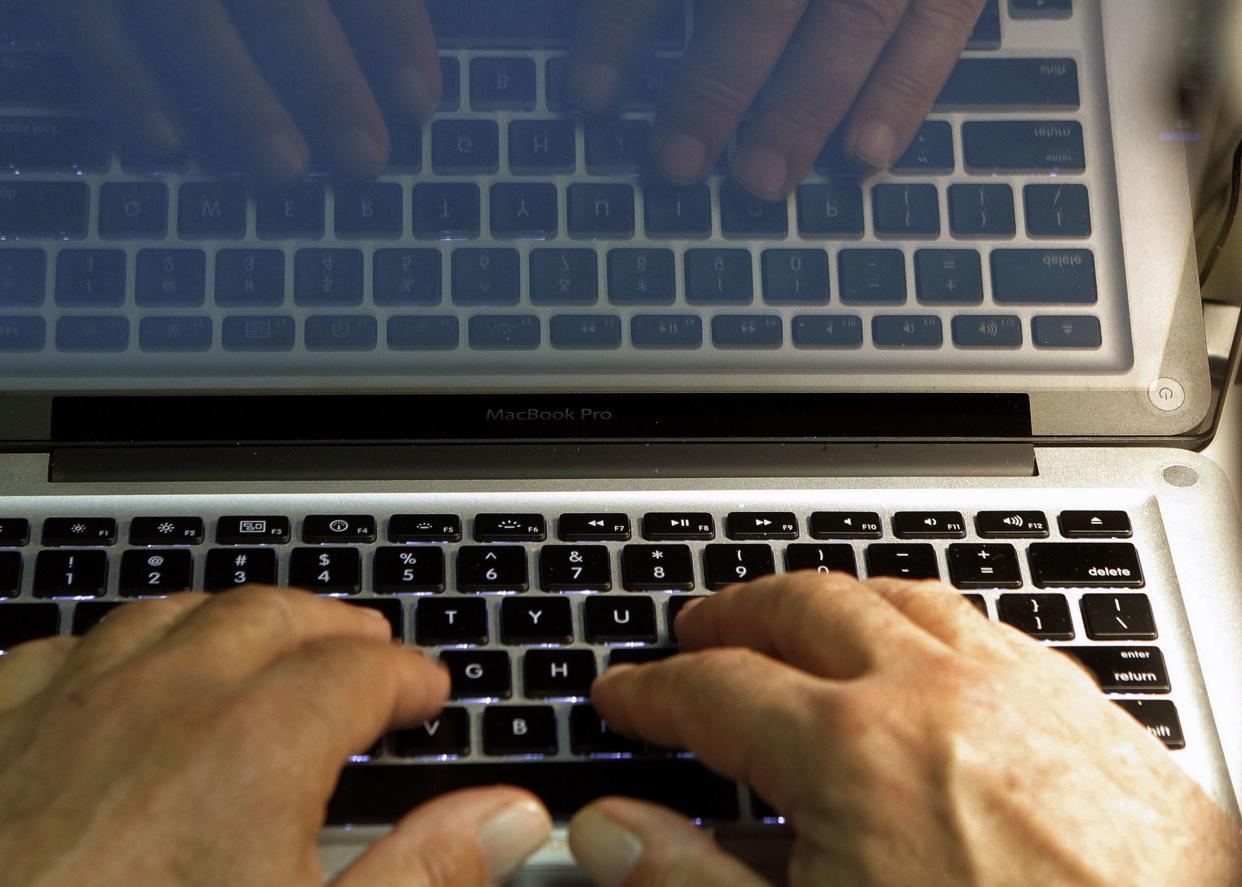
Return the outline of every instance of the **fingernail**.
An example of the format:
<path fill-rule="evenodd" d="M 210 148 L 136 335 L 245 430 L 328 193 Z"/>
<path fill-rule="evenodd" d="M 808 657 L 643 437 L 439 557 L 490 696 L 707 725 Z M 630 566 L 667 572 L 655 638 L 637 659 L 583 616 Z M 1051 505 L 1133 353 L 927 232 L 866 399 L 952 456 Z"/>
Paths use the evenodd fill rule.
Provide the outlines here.
<path fill-rule="evenodd" d="M 644 852 L 643 843 L 637 835 L 619 825 L 596 809 L 588 808 L 575 816 L 571 829 L 571 845 L 574 856 L 587 875 L 601 887 L 622 887 L 639 862 Z"/>
<path fill-rule="evenodd" d="M 408 67 L 399 72 L 395 77 L 394 88 L 395 96 L 406 112 L 418 117 L 424 117 L 430 115 L 433 110 L 430 92 L 426 80 L 418 69 L 413 67 Z"/>
<path fill-rule="evenodd" d="M 611 105 L 621 85 L 622 73 L 615 65 L 586 63 L 573 68 L 571 75 L 571 87 L 576 101 L 588 110 L 601 112 Z"/>
<path fill-rule="evenodd" d="M 766 148 L 748 148 L 739 152 L 734 161 L 733 174 L 735 181 L 745 190 L 755 197 L 768 201 L 775 201 L 784 197 L 788 176 L 788 162 L 783 154 Z"/>
<path fill-rule="evenodd" d="M 175 154 L 182 148 L 183 140 L 180 129 L 165 114 L 156 112 L 147 119 L 147 130 L 151 143 L 157 154 Z"/>
<path fill-rule="evenodd" d="M 710 158 L 707 147 L 699 138 L 687 133 L 675 133 L 664 140 L 658 151 L 659 164 L 664 175 L 675 183 L 682 184 L 692 184 L 698 182 L 706 173 Z"/>
<path fill-rule="evenodd" d="M 342 138 L 340 156 L 351 171 L 372 174 L 382 169 L 388 159 L 376 139 L 367 131 L 360 129 L 348 131 Z"/>
<path fill-rule="evenodd" d="M 477 839 L 487 862 L 489 880 L 494 883 L 504 880 L 518 870 L 529 856 L 545 844 L 550 835 L 552 823 L 546 811 L 534 800 L 523 800 L 508 807 L 480 824 L 476 830 Z"/>
<path fill-rule="evenodd" d="M 358 607 L 369 619 L 375 620 L 377 619 L 387 621 L 387 620 L 383 613 L 369 607 Z"/>
<path fill-rule="evenodd" d="M 892 163 L 896 142 L 896 132 L 887 124 L 876 121 L 865 123 L 859 130 L 854 139 L 851 152 L 857 160 L 877 170 L 887 169 Z"/>
<path fill-rule="evenodd" d="M 264 146 L 264 152 L 273 171 L 279 176 L 289 177 L 299 174 L 308 166 L 309 159 L 299 145 L 286 134 L 279 133 L 269 137 Z"/>

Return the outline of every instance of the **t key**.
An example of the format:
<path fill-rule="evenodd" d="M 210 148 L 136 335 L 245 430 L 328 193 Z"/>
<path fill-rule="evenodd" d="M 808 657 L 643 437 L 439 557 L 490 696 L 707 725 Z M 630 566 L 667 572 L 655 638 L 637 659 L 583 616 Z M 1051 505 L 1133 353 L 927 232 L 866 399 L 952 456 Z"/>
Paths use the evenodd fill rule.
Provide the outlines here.
<path fill-rule="evenodd" d="M 768 545 L 758 544 L 745 545 L 708 545 L 705 552 L 705 583 L 709 589 L 718 590 L 740 582 L 744 582 L 776 572 L 772 550 Z"/>

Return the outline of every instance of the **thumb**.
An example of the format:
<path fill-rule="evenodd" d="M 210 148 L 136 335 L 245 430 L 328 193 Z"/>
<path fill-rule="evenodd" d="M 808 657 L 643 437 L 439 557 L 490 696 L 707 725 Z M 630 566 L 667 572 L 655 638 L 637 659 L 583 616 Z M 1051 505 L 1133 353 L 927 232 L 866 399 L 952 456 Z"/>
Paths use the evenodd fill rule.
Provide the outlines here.
<path fill-rule="evenodd" d="M 517 871 L 528 857 L 548 840 L 552 823 L 547 811 L 533 795 L 515 788 L 499 787 L 463 791 L 441 797 L 420 807 L 398 823 L 391 833 L 378 841 L 333 882 L 333 887 L 372 887 L 383 884 L 401 884 L 410 887 L 470 887 L 501 882 Z"/>
<path fill-rule="evenodd" d="M 769 883 L 719 847 L 711 836 L 672 811 L 652 804 L 621 798 L 608 798 L 594 803 L 580 811 L 571 822 L 569 837 L 571 850 L 582 869 L 601 887 L 715 887 L 725 884 L 735 887 L 769 887 Z"/>

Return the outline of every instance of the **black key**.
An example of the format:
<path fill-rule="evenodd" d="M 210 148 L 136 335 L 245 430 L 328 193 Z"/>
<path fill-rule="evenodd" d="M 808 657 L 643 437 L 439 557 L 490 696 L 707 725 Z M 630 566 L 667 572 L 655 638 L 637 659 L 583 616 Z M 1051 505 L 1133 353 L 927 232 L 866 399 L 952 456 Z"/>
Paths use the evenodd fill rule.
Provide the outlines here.
<path fill-rule="evenodd" d="M 999 303 L 1044 304 L 1094 304 L 1098 299 L 1094 256 L 1090 250 L 1009 250 L 994 250 L 991 256 L 994 299 Z"/>
<path fill-rule="evenodd" d="M 357 306 L 362 304 L 364 299 L 364 259 L 362 251 L 349 249 L 304 249 L 298 251 L 295 258 L 294 293 L 296 304 L 308 306 Z"/>
<path fill-rule="evenodd" d="M 0 547 L 22 547 L 29 543 L 30 536 L 30 525 L 28 520 L 17 518 L 0 518 Z"/>
<path fill-rule="evenodd" d="M 497 756 L 504 755 L 554 755 L 558 748 L 556 716 L 553 708 L 544 706 L 504 706 L 485 709 L 483 716 L 483 745 L 485 754 Z"/>
<path fill-rule="evenodd" d="M 713 344 L 719 348 L 734 348 L 743 349 L 766 348 L 771 349 L 780 347 L 784 342 L 783 323 L 781 317 L 774 315 L 718 315 L 712 318 L 712 334 Z"/>
<path fill-rule="evenodd" d="M 1049 527 L 1046 515 L 1039 511 L 987 511 L 976 514 L 976 531 L 982 538 L 1047 538 L 1049 534 Z"/>
<path fill-rule="evenodd" d="M 1023 19 L 1062 19 L 1071 18 L 1073 11 L 1073 0 L 1010 0 L 1010 11 L 1014 18 Z"/>
<path fill-rule="evenodd" d="M 1095 349 L 1102 346 L 1102 331 L 1099 319 L 1091 316 L 1041 316 L 1032 319 L 1032 340 L 1038 348 L 1076 349 Z"/>
<path fill-rule="evenodd" d="M 909 348 L 922 348 L 933 349 L 941 347 L 944 338 L 941 318 L 934 316 L 906 315 L 873 316 L 872 327 L 872 335 L 874 343 L 877 347 L 898 349 Z"/>
<path fill-rule="evenodd" d="M 987 0 L 983 10 L 967 43 L 967 50 L 995 50 L 1001 47 L 1000 0 Z"/>
<path fill-rule="evenodd" d="M 375 518 L 365 515 L 312 515 L 305 518 L 302 530 L 302 537 L 304 542 L 315 544 L 322 543 L 365 543 L 375 541 L 377 532 Z"/>
<path fill-rule="evenodd" d="M 138 253 L 136 267 L 135 301 L 138 306 L 172 308 L 199 307 L 204 303 L 206 295 L 206 256 L 202 250 L 143 250 Z"/>
<path fill-rule="evenodd" d="M 361 558 L 358 549 L 339 548 L 297 548 L 290 553 L 289 582 L 291 586 L 319 593 L 336 594 L 356 594 L 361 588 Z"/>
<path fill-rule="evenodd" d="M 962 127 L 965 163 L 968 172 L 981 174 L 996 173 L 1072 173 L 1085 171 L 1086 165 L 1082 125 L 1076 121 L 1034 120 L 1022 121 L 966 122 Z"/>
<path fill-rule="evenodd" d="M 60 627 L 60 609 L 54 604 L 0 604 L 0 650 L 10 650 L 20 644 L 57 635 Z"/>
<path fill-rule="evenodd" d="M 558 538 L 565 542 L 588 541 L 628 541 L 631 537 L 630 521 L 627 515 L 615 513 L 570 513 L 560 515 L 557 524 Z"/>
<path fill-rule="evenodd" d="M 489 175 L 498 172 L 500 156 L 498 123 L 488 120 L 442 120 L 432 124 L 432 163 L 435 173 L 443 175 Z"/>
<path fill-rule="evenodd" d="M 14 182 L 6 181 L 0 189 L 0 239 L 76 239 L 85 237 L 88 229 L 90 197 L 89 187 L 81 183 Z"/>
<path fill-rule="evenodd" d="M 1004 544 L 977 545 L 953 544 L 948 547 L 948 561 L 950 576 L 955 586 L 962 589 L 985 588 L 1020 588 L 1023 582 L 1017 554 L 1013 546 Z"/>
<path fill-rule="evenodd" d="M 121 163 L 123 171 L 130 175 L 161 176 L 184 174 L 189 170 L 191 156 L 191 146 L 184 144 L 175 152 L 158 154 L 147 151 L 143 146 L 130 141 L 123 141 L 121 147 Z"/>
<path fill-rule="evenodd" d="M 706 599 L 700 595 L 672 595 L 668 601 L 668 623 L 670 640 L 676 644 L 677 638 L 675 628 L 676 619 L 679 614 L 691 601 L 695 600 Z"/>
<path fill-rule="evenodd" d="M 934 548 L 929 544 L 917 543 L 915 544 L 875 544 L 868 546 L 866 553 L 867 572 L 869 577 L 889 577 L 912 580 L 929 579 L 940 579 L 940 574 Z"/>
<path fill-rule="evenodd" d="M 22 173 L 47 172 L 104 172 L 111 164 L 112 142 L 109 125 L 102 119 L 55 117 L 24 117 L 0 116 L 0 168 Z"/>
<path fill-rule="evenodd" d="M 230 549 L 215 549 L 208 552 L 206 564 L 204 587 L 207 592 L 225 591 L 249 584 L 277 585 L 277 558 L 275 550 L 268 548 L 234 548 Z"/>
<path fill-rule="evenodd" d="M 19 552 L 11 551 L 0 551 L 0 597 L 9 597 L 16 596 L 20 590 L 22 574 L 22 557 Z"/>
<path fill-rule="evenodd" d="M 613 304 L 672 305 L 677 297 L 675 258 L 672 250 L 658 249 L 613 249 L 608 254 L 608 277 L 609 299 Z"/>
<path fill-rule="evenodd" d="M 184 184 L 180 188 L 178 208 L 178 233 L 183 238 L 242 238 L 246 233 L 246 192 L 243 184 L 218 182 Z"/>
<path fill-rule="evenodd" d="M 222 329 L 222 345 L 226 351 L 272 352 L 277 351 L 291 351 L 295 343 L 296 326 L 293 317 L 277 315 L 257 316 L 225 317 Z"/>
<path fill-rule="evenodd" d="M 775 573 L 775 563 L 771 547 L 763 544 L 743 544 L 737 545 L 714 544 L 706 546 L 704 554 L 704 583 L 710 590 L 719 590 L 740 582 L 746 582 L 759 577 Z"/>
<path fill-rule="evenodd" d="M 1008 184 L 954 184 L 948 190 L 951 232 L 957 237 L 987 237 L 1006 238 L 1016 235 L 1016 226 L 1013 191 Z"/>
<path fill-rule="evenodd" d="M 537 249 L 530 252 L 530 285 L 532 304 L 564 305 L 593 305 L 598 301 L 599 295 L 597 258 L 593 249 Z"/>
<path fill-rule="evenodd" d="M 653 111 L 659 108 L 666 94 L 667 87 L 675 80 L 679 59 L 647 57 L 631 71 L 622 86 L 619 100 L 619 109 L 623 111 Z"/>
<path fill-rule="evenodd" d="M 966 524 L 961 512 L 898 512 L 893 519 L 893 532 L 899 538 L 911 539 L 924 538 L 963 538 L 966 533 Z"/>
<path fill-rule="evenodd" d="M 549 110 L 561 112 L 571 110 L 571 98 L 568 87 L 568 78 L 569 60 L 568 56 L 560 55 L 552 57 L 548 60 L 545 67 L 546 99 Z"/>
<path fill-rule="evenodd" d="M 0 5 L 0 47 L 29 48 L 49 46 L 57 41 L 56 31 L 43 8 L 40 4 L 32 4 L 25 0 L 4 0 Z"/>
<path fill-rule="evenodd" d="M 546 591 L 583 591 L 606 592 L 612 588 L 609 550 L 604 546 L 594 545 L 548 545 L 540 549 L 540 566 L 541 588 Z"/>
<path fill-rule="evenodd" d="M 434 514 L 407 514 L 394 516 L 389 520 L 388 540 L 395 543 L 424 542 L 460 542 L 462 537 L 461 520 L 456 515 Z"/>
<path fill-rule="evenodd" d="M 712 194 L 707 184 L 684 187 L 662 182 L 651 182 L 644 185 L 643 192 L 645 215 L 645 232 L 650 237 L 708 237 L 712 231 Z"/>
<path fill-rule="evenodd" d="M 491 231 L 494 236 L 533 239 L 554 239 L 559 232 L 558 191 L 554 184 L 502 183 L 491 186 Z"/>
<path fill-rule="evenodd" d="M 528 597 L 505 599 L 501 605 L 501 642 L 508 644 L 567 644 L 573 640 L 572 610 L 569 600 L 564 598 Z"/>
<path fill-rule="evenodd" d="M 102 596 L 107 589 L 108 567 L 107 553 L 102 551 L 61 551 L 47 550 L 38 553 L 34 577 L 34 593 L 37 598 Z"/>
<path fill-rule="evenodd" d="M 433 546 L 380 547 L 375 553 L 373 577 L 374 592 L 382 594 L 414 594 L 443 592 L 445 585 L 445 560 L 443 550 Z"/>
<path fill-rule="evenodd" d="M 519 304 L 521 290 L 520 269 L 521 261 L 518 251 L 511 249 L 472 249 L 455 250 L 452 260 L 453 276 L 452 297 L 455 304 L 477 306 L 511 306 Z"/>
<path fill-rule="evenodd" d="M 1149 646 L 1130 647 L 1124 646 L 1066 646 L 1054 648 L 1074 657 L 1094 675 L 1104 693 L 1166 693 L 1170 691 L 1170 683 L 1162 653 L 1158 648 Z"/>
<path fill-rule="evenodd" d="M 969 315 L 953 317 L 952 330 L 954 344 L 962 348 L 1019 348 L 1023 343 L 1022 319 L 1013 315 Z"/>
<path fill-rule="evenodd" d="M 724 183 L 720 191 L 722 233 L 727 237 L 739 237 L 782 238 L 787 235 L 789 227 L 788 205 L 786 201 L 770 202 L 753 197 L 731 183 Z"/>
<path fill-rule="evenodd" d="M 565 822 L 586 804 L 622 790 L 628 796 L 667 806 L 686 816 L 705 821 L 737 821 L 739 814 L 736 784 L 719 777 L 692 759 L 655 758 L 558 762 L 514 762 L 445 767 L 441 764 L 357 765 L 345 767 L 327 809 L 327 825 L 393 824 L 424 802 L 459 789 L 505 784 L 525 788 L 539 796 L 554 817 Z M 451 0 L 464 7 L 476 4 Z M 493 8 L 507 9 L 507 4 Z"/>
<path fill-rule="evenodd" d="M 622 336 L 622 319 L 614 315 L 559 315 L 551 318 L 549 322 L 549 338 L 554 347 L 562 349 L 616 349 L 621 346 Z"/>
<path fill-rule="evenodd" d="M 785 553 L 785 567 L 788 572 L 794 572 L 800 570 L 815 570 L 821 573 L 826 573 L 834 571 L 844 572 L 857 577 L 857 568 L 855 555 L 852 546 L 845 544 L 795 544 L 787 547 Z"/>
<path fill-rule="evenodd" d="M 472 59 L 470 66 L 470 88 L 472 109 L 476 111 L 495 111 L 502 110 L 529 111 L 535 108 L 537 96 L 536 67 L 533 59 L 485 56 Z"/>
<path fill-rule="evenodd" d="M 509 130 L 509 171 L 515 175 L 544 175 L 573 173 L 576 168 L 576 144 L 574 121 L 565 119 L 550 120 L 521 120 L 511 122 Z"/>
<path fill-rule="evenodd" d="M 474 644 L 486 644 L 489 636 L 487 606 L 483 600 L 454 598 L 423 598 L 418 601 L 414 615 L 416 643 L 423 646 Z"/>
<path fill-rule="evenodd" d="M 1067 538 L 1130 538 L 1132 534 L 1132 525 L 1128 514 L 1123 511 L 1063 511 L 1059 517 L 1060 532 Z"/>
<path fill-rule="evenodd" d="M 960 60 L 936 101 L 935 108 L 940 111 L 969 110 L 1076 110 L 1080 104 L 1077 62 L 1069 58 L 966 58 Z"/>
<path fill-rule="evenodd" d="M 169 194 L 167 185 L 160 183 L 105 183 L 100 190 L 100 204 L 98 228 L 101 238 L 145 238 L 162 239 L 167 233 L 169 213 Z"/>
<path fill-rule="evenodd" d="M 634 347 L 641 349 L 696 349 L 702 346 L 703 338 L 702 319 L 696 315 L 635 315 L 631 320 L 631 339 Z"/>
<path fill-rule="evenodd" d="M 771 304 L 827 304 L 830 297 L 828 255 L 824 250 L 797 249 L 793 250 L 766 250 L 762 259 L 764 300 Z"/>
<path fill-rule="evenodd" d="M 217 542 L 226 545 L 282 544 L 291 541 L 291 525 L 288 517 L 261 516 L 255 517 L 221 517 L 217 524 Z"/>
<path fill-rule="evenodd" d="M 0 251 L 0 307 L 38 307 L 44 303 L 47 273 L 47 255 L 42 249 L 18 249 Z"/>
<path fill-rule="evenodd" d="M 42 542 L 43 546 L 109 546 L 115 544 L 117 537 L 117 522 L 110 518 L 49 518 L 43 523 Z"/>
<path fill-rule="evenodd" d="M 462 47 L 470 49 L 491 48 L 562 49 L 570 46 L 581 5 L 580 0 L 514 0 L 498 5 L 488 0 L 433 0 L 427 4 L 438 42 L 444 47 Z M 677 50 L 684 45 L 686 33 L 684 10 L 680 6 L 656 22 L 651 29 L 651 40 L 661 49 Z"/>
<path fill-rule="evenodd" d="M 387 166 L 387 170 L 408 173 L 416 173 L 421 171 L 423 163 L 423 127 L 411 119 L 394 119 L 390 118 L 388 122 L 391 144 L 391 149 Z M 360 194 L 382 195 L 377 203 L 377 209 L 381 204 L 387 213 L 392 212 L 394 188 L 398 196 L 401 190 L 400 186 L 370 183 L 337 185 L 337 202 L 339 208 L 342 193 L 352 196 Z M 347 212 L 350 217 L 358 218 L 359 205 L 352 198 Z M 446 81 L 442 103 L 449 98 L 448 91 L 449 85 Z M 401 213 L 398 208 L 397 214 L 399 230 Z M 339 226 L 340 216 L 338 212 L 338 236 L 341 232 Z M 399 195 L 395 200 L 398 207 L 401 201 Z"/>
<path fill-rule="evenodd" d="M 811 515 L 809 530 L 811 537 L 818 539 L 871 539 L 880 538 L 882 534 L 882 522 L 878 514 L 873 512 L 816 512 Z"/>
<path fill-rule="evenodd" d="M 221 250 L 216 257 L 215 301 L 220 306 L 279 306 L 285 301 L 285 258 L 282 252 L 274 250 Z"/>
<path fill-rule="evenodd" d="M 916 174 L 940 174 L 954 172 L 955 166 L 952 127 L 947 121 L 928 121 L 923 124 L 907 151 L 893 163 L 892 171 L 897 175 Z"/>
<path fill-rule="evenodd" d="M 449 668 L 452 688 L 450 699 L 485 699 L 508 698 L 512 695 L 512 680 L 509 654 L 501 651 L 446 651 L 440 654 L 440 660 Z"/>
<path fill-rule="evenodd" d="M 879 237 L 937 237 L 940 232 L 939 199 L 937 189 L 931 185 L 884 184 L 874 186 L 872 193 L 874 230 Z"/>
<path fill-rule="evenodd" d="M 475 239 L 481 234 L 481 199 L 479 185 L 471 183 L 429 183 L 416 185 L 413 191 L 413 231 L 416 237 L 446 240 Z"/>
<path fill-rule="evenodd" d="M 540 319 L 533 315 L 478 315 L 470 318 L 468 332 L 470 347 L 481 350 L 533 350 L 539 347 L 542 341 Z"/>
<path fill-rule="evenodd" d="M 353 605 L 373 610 L 383 615 L 390 625 L 393 639 L 400 641 L 404 639 L 404 614 L 401 602 L 393 600 L 365 599 L 350 601 Z"/>
<path fill-rule="evenodd" d="M 458 590 L 464 592 L 525 592 L 529 586 L 526 549 L 515 546 L 463 546 L 457 552 L 457 574 Z"/>
<path fill-rule="evenodd" d="M 1024 190 L 1026 221 L 1028 233 L 1033 237 L 1076 238 L 1089 237 L 1092 232 L 1089 198 L 1086 187 L 1081 185 L 1028 185 Z"/>
<path fill-rule="evenodd" d="M 442 259 L 439 251 L 430 249 L 388 249 L 377 251 L 374 256 L 373 301 L 378 306 L 398 305 L 403 306 L 420 306 L 439 305 L 442 300 Z"/>
<path fill-rule="evenodd" d="M 1154 736 L 1162 741 L 1170 749 L 1185 748 L 1185 739 L 1174 702 L 1166 700 L 1114 700 L 1128 712 Z"/>
<path fill-rule="evenodd" d="M 461 67 L 458 59 L 448 56 L 441 56 L 440 61 L 443 89 L 439 110 L 443 112 L 459 110 L 461 102 Z"/>
<path fill-rule="evenodd" d="M 460 329 L 458 320 L 455 316 L 429 315 L 395 316 L 389 319 L 387 336 L 388 348 L 395 350 L 451 350 L 457 347 L 460 341 Z"/>
<path fill-rule="evenodd" d="M 876 304 L 880 303 L 903 304 L 907 298 L 907 292 L 904 254 L 899 250 L 875 249 L 848 249 L 840 251 L 838 259 L 841 294 L 842 301 L 847 304 Z"/>
<path fill-rule="evenodd" d="M 930 304 L 979 304 L 983 302 L 984 294 L 982 270 L 979 254 L 974 250 L 950 249 L 925 249 L 916 251 L 915 260 L 917 297 L 920 302 Z"/>
<path fill-rule="evenodd" d="M 625 648 L 609 649 L 608 654 L 607 668 L 622 664 L 649 664 L 663 661 L 679 653 L 678 649 L 672 648 L 629 647 Z"/>
<path fill-rule="evenodd" d="M 337 237 L 372 237 L 394 238 L 402 235 L 404 220 L 404 197 L 402 188 L 397 184 L 365 183 L 341 183 L 335 187 L 335 233 Z"/>
<path fill-rule="evenodd" d="M 1084 595 L 1080 602 L 1088 638 L 1096 640 L 1155 640 L 1158 635 L 1149 599 L 1146 595 L 1134 593 Z"/>
<path fill-rule="evenodd" d="M 835 184 L 831 185 L 804 185 L 799 187 L 797 192 L 798 228 L 803 235 L 856 238 L 861 237 L 864 232 L 863 197 L 861 187 L 853 184 Z"/>
<path fill-rule="evenodd" d="M 674 590 L 689 591 L 694 589 L 694 577 L 693 564 L 689 547 L 685 545 L 626 545 L 622 552 L 622 571 L 624 588 L 631 591 L 665 591 Z"/>
<path fill-rule="evenodd" d="M 0 353 L 9 352 L 35 352 L 43 350 L 46 344 L 47 334 L 47 323 L 42 317 L 19 316 L 0 316 Z"/>
<path fill-rule="evenodd" d="M 594 120 L 587 123 L 585 135 L 585 154 L 587 172 L 593 175 L 637 174 L 646 167 L 651 127 L 649 121 L 628 119 L 608 120 Z"/>
<path fill-rule="evenodd" d="M 539 514 L 478 514 L 474 520 L 474 538 L 480 542 L 515 541 L 526 541 L 541 542 L 547 538 L 546 518 Z"/>
<path fill-rule="evenodd" d="M 57 320 L 55 337 L 57 349 L 64 352 L 120 352 L 127 349 L 129 341 L 129 322 L 125 317 L 105 316 L 65 316 Z"/>
<path fill-rule="evenodd" d="M 798 535 L 798 518 L 791 512 L 732 512 L 726 518 L 726 535 L 731 539 L 741 540 L 762 539 L 795 539 Z"/>
<path fill-rule="evenodd" d="M 714 521 L 710 513 L 672 512 L 654 513 L 645 514 L 642 521 L 642 534 L 645 539 L 652 541 L 675 540 L 712 540 L 715 536 Z"/>
<path fill-rule="evenodd" d="M 691 304 L 722 304 L 737 305 L 750 304 L 754 297 L 753 274 L 750 251 L 741 249 L 708 250 L 692 249 L 685 253 L 685 284 L 686 300 Z"/>
<path fill-rule="evenodd" d="M 1133 545 L 1126 543 L 1035 543 L 1030 546 L 1029 553 L 1032 580 L 1038 587 L 1139 588 L 1145 584 L 1137 553 Z"/>
<path fill-rule="evenodd" d="M 207 317 L 197 317 L 181 315 L 143 317 L 140 322 L 139 344 L 142 351 L 155 352 L 202 352 L 211 349 L 213 337 L 212 320 Z"/>
<path fill-rule="evenodd" d="M 597 674 L 594 651 L 586 650 L 538 650 L 525 653 L 523 659 L 524 695 L 530 698 L 589 698 L 591 685 Z"/>
<path fill-rule="evenodd" d="M 634 188 L 627 184 L 580 184 L 571 184 L 568 189 L 568 229 L 571 237 L 589 239 L 624 239 L 632 237 L 635 232 Z"/>
<path fill-rule="evenodd" d="M 656 623 L 654 602 L 646 597 L 618 597 L 610 596 L 586 598 L 583 605 L 584 636 L 587 643 L 656 643 Z"/>
<path fill-rule="evenodd" d="M 265 238 L 299 237 L 317 240 L 323 236 L 325 224 L 325 195 L 323 186 L 318 183 L 305 182 L 286 186 L 260 189 L 255 197 L 256 213 L 256 229 L 259 236 Z"/>
<path fill-rule="evenodd" d="M 573 753 L 579 755 L 632 755 L 643 751 L 645 747 L 644 743 L 630 739 L 610 729 L 591 705 L 574 705 L 570 712 L 570 746 Z"/>
<path fill-rule="evenodd" d="M 309 351 L 370 351 L 376 348 L 378 337 L 378 325 L 375 318 L 368 316 L 330 315 L 309 316 L 305 322 L 305 344 Z"/>
<path fill-rule="evenodd" d="M 127 551 L 122 555 L 119 589 L 122 596 L 156 596 L 190 590 L 193 586 L 193 559 L 191 553 L 184 549 L 149 549 L 140 551 Z"/>
<path fill-rule="evenodd" d="M 77 603 L 74 607 L 71 628 L 72 636 L 82 636 L 102 622 L 110 613 L 125 604 L 119 601 L 85 601 Z"/>
<path fill-rule="evenodd" d="M 434 718 L 416 727 L 393 732 L 393 745 L 395 754 L 401 757 L 460 757 L 470 755 L 470 722 L 468 710 L 458 707 L 446 707 Z"/>
<path fill-rule="evenodd" d="M 998 598 L 998 616 L 1000 620 L 1015 627 L 1034 638 L 1044 640 L 1070 640 L 1075 636 L 1068 604 L 1064 596 L 1056 594 L 1004 594 Z"/>
<path fill-rule="evenodd" d="M 127 274 L 126 269 L 127 259 L 125 253 L 119 250 L 62 250 L 57 259 L 56 303 L 63 307 L 119 307 L 125 302 Z"/>
<path fill-rule="evenodd" d="M 792 330 L 792 340 L 797 347 L 808 349 L 859 349 L 863 343 L 863 324 L 859 317 L 848 315 L 801 315 L 794 318 Z"/>

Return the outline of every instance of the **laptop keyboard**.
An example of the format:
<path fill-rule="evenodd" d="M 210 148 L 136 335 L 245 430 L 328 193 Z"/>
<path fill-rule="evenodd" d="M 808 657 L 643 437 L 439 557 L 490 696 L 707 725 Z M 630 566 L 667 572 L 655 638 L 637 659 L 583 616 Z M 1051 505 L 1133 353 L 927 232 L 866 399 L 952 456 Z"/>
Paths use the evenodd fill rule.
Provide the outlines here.
<path fill-rule="evenodd" d="M 720 174 L 698 187 L 674 188 L 646 176 L 646 142 L 651 120 L 693 25 L 693 3 L 673 12 L 653 58 L 627 88 L 619 120 L 587 120 L 568 111 L 564 88 L 574 0 L 442 1 L 429 4 L 441 42 L 446 91 L 441 114 L 427 126 L 394 126 L 391 169 L 375 182 L 334 182 L 318 174 L 289 187 L 266 188 L 246 182 L 203 121 L 192 152 L 158 164 L 123 145 L 91 111 L 88 95 L 31 3 L 0 1 L 0 370 L 21 385 L 46 377 L 232 376 L 271 383 L 309 374 L 403 377 L 416 365 L 421 378 L 497 372 L 773 372 L 1118 369 L 1131 360 L 1126 301 L 1119 273 L 1115 187 L 1106 161 L 1107 113 L 1096 42 L 1081 4 L 992 0 L 931 118 L 891 174 L 860 182 L 830 142 L 806 183 L 785 203 L 761 203 L 734 189 Z"/>
<path fill-rule="evenodd" d="M 0 517 L 0 650 L 47 635 L 84 633 L 115 608 L 134 600 L 194 589 L 218 592 L 248 583 L 292 585 L 373 608 L 388 617 L 394 636 L 444 661 L 452 673 L 452 700 L 437 719 L 387 737 L 348 766 L 329 815 L 333 823 L 391 822 L 414 803 L 452 788 L 498 781 L 528 786 L 563 815 L 618 786 L 709 821 L 773 815 L 683 753 L 650 747 L 611 733 L 588 702 L 591 681 L 613 662 L 652 662 L 677 652 L 674 616 L 690 599 L 773 572 L 808 569 L 842 571 L 865 577 L 940 578 L 962 591 L 982 612 L 1079 659 L 1106 692 L 1172 749 L 1185 747 L 1155 613 L 1131 520 L 1126 511 L 840 511 L 528 513 L 264 514 Z"/>

